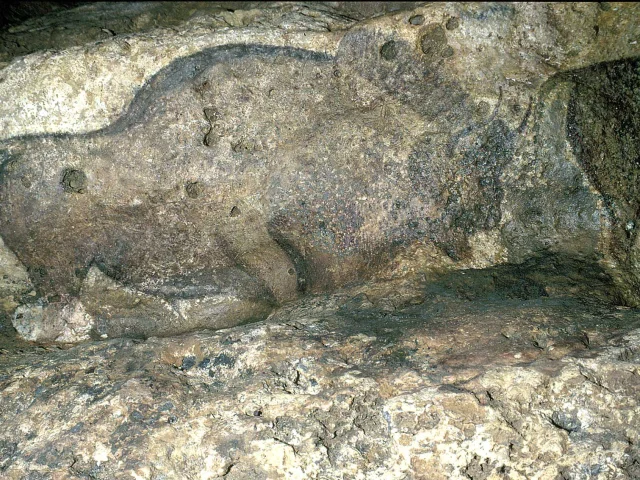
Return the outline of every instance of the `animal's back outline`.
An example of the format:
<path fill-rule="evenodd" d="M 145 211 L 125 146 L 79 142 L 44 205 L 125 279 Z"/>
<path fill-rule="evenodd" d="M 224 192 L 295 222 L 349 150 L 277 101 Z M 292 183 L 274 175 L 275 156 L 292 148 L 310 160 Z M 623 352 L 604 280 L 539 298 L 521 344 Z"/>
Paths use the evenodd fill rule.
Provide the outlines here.
<path fill-rule="evenodd" d="M 327 53 L 296 47 L 259 44 L 248 44 L 234 43 L 210 47 L 186 56 L 178 58 L 163 67 L 149 78 L 139 89 L 131 100 L 123 113 L 105 126 L 89 131 L 77 133 L 71 132 L 37 133 L 13 136 L 0 140 L 0 152 L 3 144 L 26 142 L 39 139 L 54 139 L 59 140 L 85 138 L 95 135 L 116 135 L 122 133 L 143 117 L 151 105 L 165 94 L 178 89 L 195 79 L 197 75 L 216 64 L 235 59 L 250 57 L 259 57 L 266 58 L 280 55 L 296 59 L 326 63 L 334 62 L 337 57 Z M 2 171 L 5 163 L 12 158 L 2 160 L 0 164 L 0 189 L 2 184 Z"/>

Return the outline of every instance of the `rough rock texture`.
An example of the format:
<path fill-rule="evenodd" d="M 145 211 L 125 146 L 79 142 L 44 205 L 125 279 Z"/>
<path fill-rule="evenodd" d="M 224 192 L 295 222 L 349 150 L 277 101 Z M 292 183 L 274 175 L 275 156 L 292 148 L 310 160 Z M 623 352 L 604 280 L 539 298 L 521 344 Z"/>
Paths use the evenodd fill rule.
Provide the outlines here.
<path fill-rule="evenodd" d="M 450 291 L 431 297 L 427 303 L 384 313 L 363 296 L 307 300 L 281 311 L 269 321 L 221 331 L 145 341 L 122 339 L 86 344 L 66 350 L 34 350 L 21 354 L 5 354 L 0 366 L 0 470 L 2 478 L 273 479 L 632 479 L 640 477 L 640 317 L 630 309 L 590 309 L 576 301 L 543 299 L 496 301 L 485 295 L 470 302 Z"/>
<path fill-rule="evenodd" d="M 0 378 L 0 478 L 96 478 L 539 479 L 640 479 L 640 356 L 640 246 L 639 225 L 640 4 L 591 4 L 316 2 L 221 2 L 217 3 L 97 3 L 34 18 L 0 32 Z"/>
<path fill-rule="evenodd" d="M 338 30 L 356 21 L 381 15 L 388 12 L 412 9 L 425 2 L 314 2 L 310 3 L 274 2 L 192 2 L 188 4 L 176 2 L 103 2 L 99 5 L 88 3 L 68 11 L 74 2 L 41 2 L 14 6 L 17 15 L 30 14 L 31 18 L 18 24 L 13 23 L 0 33 L 0 62 L 7 63 L 13 58 L 42 50 L 58 50 L 133 33 L 184 30 L 186 24 L 213 29 L 220 29 L 228 27 L 265 26 L 274 28 Z M 51 14 L 44 16 L 36 15 L 38 9 L 43 10 L 53 10 Z M 7 20 L 12 20 L 9 13 Z"/>

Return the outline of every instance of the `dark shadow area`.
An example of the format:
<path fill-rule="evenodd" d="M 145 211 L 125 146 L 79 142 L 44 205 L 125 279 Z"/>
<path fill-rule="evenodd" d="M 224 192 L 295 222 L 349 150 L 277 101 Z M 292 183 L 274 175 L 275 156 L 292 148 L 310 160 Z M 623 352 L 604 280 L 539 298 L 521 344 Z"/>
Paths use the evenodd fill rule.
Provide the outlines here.
<path fill-rule="evenodd" d="M 0 10 L 0 30 L 19 24 L 27 20 L 43 16 L 55 12 L 77 7 L 88 2 L 74 1 L 30 1 L 8 0 L 3 2 L 3 6 Z"/>
<path fill-rule="evenodd" d="M 633 304 L 637 304 L 637 293 L 640 283 L 637 272 L 639 262 L 637 242 L 640 205 L 640 59 L 632 58 L 619 61 L 602 63 L 567 74 L 567 79 L 574 83 L 568 111 L 567 135 L 574 152 L 593 184 L 601 193 L 612 220 L 612 253 L 625 272 L 625 280 Z"/>

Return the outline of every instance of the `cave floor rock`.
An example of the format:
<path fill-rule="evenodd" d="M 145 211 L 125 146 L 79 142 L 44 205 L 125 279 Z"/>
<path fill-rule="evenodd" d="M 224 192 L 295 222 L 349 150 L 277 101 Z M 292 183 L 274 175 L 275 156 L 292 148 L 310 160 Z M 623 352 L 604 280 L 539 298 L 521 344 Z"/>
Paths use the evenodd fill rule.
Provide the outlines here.
<path fill-rule="evenodd" d="M 198 478 L 254 479 L 297 478 L 479 479 L 636 478 L 640 475 L 640 406 L 640 317 L 635 309 L 606 307 L 573 298 L 491 299 L 432 298 L 422 303 L 394 309 L 392 305 L 373 304 L 365 294 L 310 297 L 280 309 L 266 321 L 214 332 L 206 331 L 168 338 L 120 339 L 84 344 L 70 348 L 38 346 L 3 350 L 0 360 L 0 473 L 3 478 L 138 478 L 153 479 Z"/>

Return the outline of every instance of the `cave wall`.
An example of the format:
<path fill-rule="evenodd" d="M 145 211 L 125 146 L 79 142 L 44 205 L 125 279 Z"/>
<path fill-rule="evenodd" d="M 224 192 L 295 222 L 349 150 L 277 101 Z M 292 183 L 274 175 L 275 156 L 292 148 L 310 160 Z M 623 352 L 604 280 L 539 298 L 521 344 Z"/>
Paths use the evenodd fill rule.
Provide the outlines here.
<path fill-rule="evenodd" d="M 276 307 L 306 294 L 330 293 L 363 282 L 419 282 L 451 271 L 553 261 L 559 271 L 598 271 L 604 286 L 596 294 L 609 302 L 634 306 L 638 304 L 635 185 L 637 162 L 634 144 L 637 103 L 637 46 L 618 30 L 635 6 L 496 4 L 425 5 L 420 11 L 403 10 L 360 23 L 323 3 L 309 24 L 302 19 L 310 6 L 283 5 L 223 13 L 236 16 L 241 27 L 204 34 L 203 17 L 192 12 L 185 31 L 198 40 L 192 44 L 161 28 L 150 33 L 124 34 L 96 43 L 17 58 L 2 70 L 0 117 L 4 135 L 0 173 L 0 236 L 25 268 L 29 281 L 11 285 L 4 314 L 26 339 L 166 335 L 205 327 L 219 328 L 264 318 Z M 558 295 L 580 290 L 579 272 L 572 288 L 557 283 L 558 274 L 543 279 L 545 292 Z M 536 42 L 529 35 L 536 21 L 543 32 Z M 343 24 L 321 28 L 319 19 Z"/>

